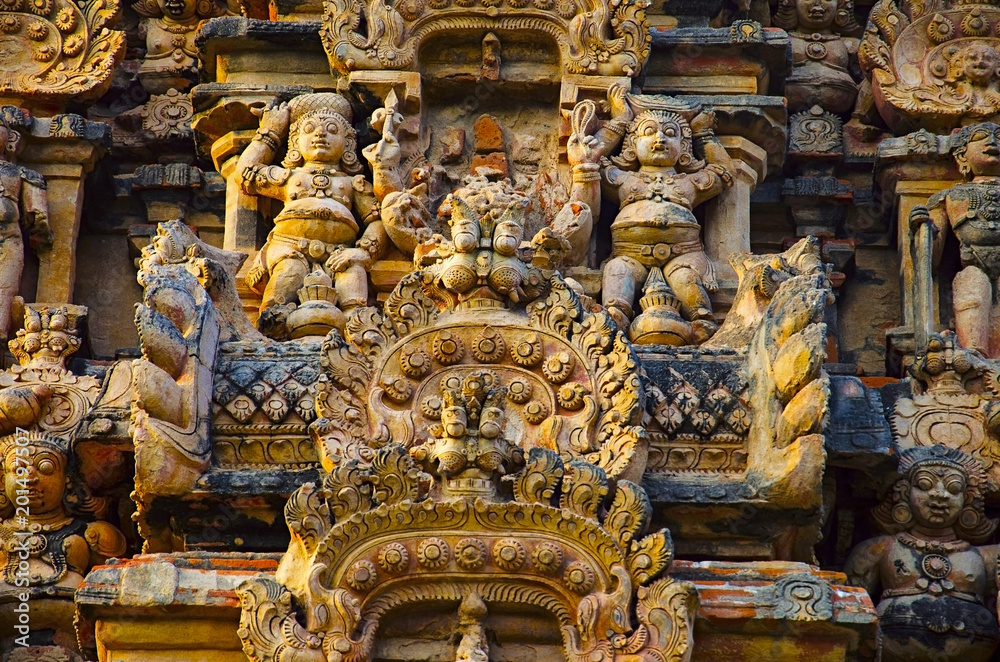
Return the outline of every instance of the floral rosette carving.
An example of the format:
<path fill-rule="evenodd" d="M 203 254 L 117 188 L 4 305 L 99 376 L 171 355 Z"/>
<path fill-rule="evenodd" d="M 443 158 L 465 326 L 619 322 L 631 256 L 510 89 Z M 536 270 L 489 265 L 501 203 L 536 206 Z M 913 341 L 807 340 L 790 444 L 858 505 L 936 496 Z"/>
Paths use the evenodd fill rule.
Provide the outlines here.
<path fill-rule="evenodd" d="M 413 1 L 394 4 L 381 0 L 326 0 L 320 36 L 332 67 L 345 74 L 355 70 L 413 68 L 422 43 L 460 28 L 464 30 L 526 31 L 544 34 L 559 44 L 566 73 L 611 76 L 636 76 L 649 56 L 651 40 L 645 10 L 652 4 L 647 0 L 624 0 L 617 3 L 595 2 L 556 2 L 535 0 L 533 7 L 525 0 L 512 0 L 501 9 L 499 0 L 456 0 L 452 5 L 446 0 L 430 0 L 427 5 L 435 11 L 427 11 L 422 2 Z"/>
<path fill-rule="evenodd" d="M 672 560 L 672 542 L 666 529 L 646 534 L 652 508 L 642 488 L 624 479 L 613 485 L 600 468 L 579 460 L 564 463 L 552 450 L 532 449 L 522 471 L 510 477 L 513 498 L 438 498 L 428 491 L 427 480 L 403 446 L 393 443 L 374 452 L 370 461 L 343 459 L 318 487 L 309 482 L 294 493 L 285 509 L 292 540 L 274 578 L 252 578 L 237 589 L 242 607 L 239 635 L 252 662 L 292 659 L 357 661 L 370 660 L 379 624 L 397 609 L 453 603 L 455 608 L 472 592 L 485 603 L 529 606 L 549 612 L 561 625 L 565 658 L 572 661 L 653 659 L 689 661 L 697 594 L 693 586 L 664 575 Z M 393 573 L 392 581 L 374 581 L 382 571 Z M 407 567 L 408 557 L 418 562 Z"/>
<path fill-rule="evenodd" d="M 0 91 L 54 100 L 97 98 L 109 88 L 114 68 L 125 54 L 125 33 L 112 29 L 121 14 L 117 0 L 92 0 L 76 3 L 65 0 L 23 0 L 4 3 L 0 11 L 0 40 L 4 51 L 18 55 L 5 63 L 5 71 L 0 80 Z"/>
<path fill-rule="evenodd" d="M 924 128 L 941 134 L 951 128 L 994 116 L 1000 111 L 1000 78 L 997 51 L 1000 41 L 996 27 L 1000 18 L 1000 9 L 990 4 L 975 4 L 971 11 L 968 4 L 953 3 L 948 0 L 881 0 L 874 5 L 869 16 L 869 24 L 859 50 L 859 62 L 871 84 L 876 107 L 891 129 L 898 133 Z"/>

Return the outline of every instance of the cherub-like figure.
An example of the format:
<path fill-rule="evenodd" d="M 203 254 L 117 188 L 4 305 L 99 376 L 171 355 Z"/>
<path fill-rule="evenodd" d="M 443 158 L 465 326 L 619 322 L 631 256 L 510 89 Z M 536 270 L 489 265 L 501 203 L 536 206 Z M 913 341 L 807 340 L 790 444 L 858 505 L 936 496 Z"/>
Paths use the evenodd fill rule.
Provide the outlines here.
<path fill-rule="evenodd" d="M 973 41 L 967 45 L 958 49 L 947 59 L 948 73 L 944 80 L 947 87 L 946 100 L 956 104 L 994 108 L 1000 105 L 1000 58 L 994 45 Z"/>
<path fill-rule="evenodd" d="M 854 19 L 853 0 L 781 0 L 773 24 L 788 31 L 792 47 L 793 71 L 786 81 L 786 95 L 790 111 L 807 110 L 816 104 L 828 111 L 836 113 L 846 112 L 853 107 L 858 87 L 850 72 L 851 58 L 857 54 L 861 29 Z"/>
<path fill-rule="evenodd" d="M 263 111 L 257 135 L 238 161 L 237 169 L 241 174 L 240 188 L 247 194 L 269 197 L 285 202 L 283 210 L 274 218 L 274 227 L 248 275 L 248 285 L 263 296 L 258 326 L 267 333 L 283 326 L 282 320 L 294 303 L 305 276 L 316 268 L 326 268 L 333 278 L 341 309 L 346 312 L 355 307 L 366 305 L 368 298 L 367 270 L 384 255 L 390 241 L 379 215 L 378 201 L 403 188 L 396 171 L 401 152 L 393 130 L 401 118 L 392 108 L 377 115 L 377 128 L 382 129 L 382 140 L 365 151 L 374 171 L 374 185 L 365 181 L 356 152 L 356 134 L 352 124 L 352 109 L 345 98 L 336 93 L 304 94 Z M 282 165 L 271 165 L 286 135 L 289 143 Z M 362 234 L 358 216 L 365 226 Z"/>
<path fill-rule="evenodd" d="M 697 344 L 708 339 L 717 328 L 707 290 L 715 286 L 714 270 L 700 239 L 701 228 L 692 211 L 694 207 L 720 194 L 733 182 L 730 157 L 714 135 L 714 114 L 665 96 L 626 95 L 620 87 L 611 91 L 612 120 L 594 136 L 573 135 L 569 147 L 569 157 L 574 166 L 574 183 L 589 171 L 596 171 L 595 156 L 608 154 L 624 135 L 621 155 L 601 167 L 606 191 L 616 198 L 621 209 L 611 226 L 612 244 L 611 259 L 604 265 L 602 302 L 621 328 L 627 329 L 634 312 L 638 289 L 645 283 L 650 268 L 662 269 L 666 281 L 680 301 L 682 315 L 693 324 L 693 338 Z M 591 209 L 599 209 L 599 198 L 588 201 Z"/>
<path fill-rule="evenodd" d="M 92 498 L 82 498 L 72 488 L 71 454 L 66 440 L 48 434 L 22 431 L 0 440 L 2 456 L 3 495 L 0 499 L 0 508 L 7 514 L 0 522 L 0 623 L 16 617 L 12 609 L 21 603 L 21 595 L 26 592 L 32 600 L 32 626 L 39 631 L 49 628 L 55 629 L 57 644 L 73 643 L 74 594 L 91 568 L 125 552 L 126 542 L 121 532 L 111 524 L 101 521 L 87 521 L 70 513 L 67 504 L 73 500 L 82 511 L 95 510 Z"/>
<path fill-rule="evenodd" d="M 197 80 L 198 49 L 194 39 L 203 20 L 227 13 L 225 6 L 213 0 L 141 0 L 133 5 L 134 10 L 142 16 L 140 30 L 145 34 L 146 52 L 138 72 L 139 79 L 146 90 L 153 94 L 162 94 L 173 88 L 183 92 Z"/>
<path fill-rule="evenodd" d="M 46 252 L 52 247 L 53 237 L 49 223 L 46 185 L 42 176 L 34 171 L 15 164 L 14 159 L 20 148 L 22 137 L 20 131 L 27 127 L 27 119 L 21 110 L 13 106 L 0 106 L 0 340 L 7 338 L 10 324 L 11 307 L 18 290 L 24 263 L 24 247 L 21 228 L 23 223 L 29 243 L 39 253 Z"/>
<path fill-rule="evenodd" d="M 1000 310 L 996 301 L 996 284 L 1000 278 L 1000 166 L 1000 124 L 983 123 L 965 127 L 952 137 L 952 152 L 960 171 L 969 181 L 937 193 L 930 198 L 927 207 L 918 206 L 910 213 L 911 228 L 926 220 L 932 221 L 938 229 L 945 230 L 950 226 L 959 241 L 962 269 L 955 277 L 952 284 L 956 333 L 962 346 L 976 350 L 989 357 L 1000 357 L 1000 329 L 996 323 Z M 934 262 L 940 261 L 945 232 L 939 232 L 936 240 Z"/>
<path fill-rule="evenodd" d="M 845 570 L 851 583 L 865 588 L 876 602 L 882 637 L 882 660 L 904 662 L 984 662 L 990 659 L 1000 640 L 996 615 L 986 604 L 995 591 L 997 546 L 975 547 L 973 543 L 984 541 L 995 529 L 998 523 L 985 517 L 983 499 L 986 479 L 981 463 L 964 452 L 939 446 L 911 448 L 901 452 L 899 470 L 902 476 L 875 513 L 876 521 L 889 535 L 867 540 L 851 551 Z"/>

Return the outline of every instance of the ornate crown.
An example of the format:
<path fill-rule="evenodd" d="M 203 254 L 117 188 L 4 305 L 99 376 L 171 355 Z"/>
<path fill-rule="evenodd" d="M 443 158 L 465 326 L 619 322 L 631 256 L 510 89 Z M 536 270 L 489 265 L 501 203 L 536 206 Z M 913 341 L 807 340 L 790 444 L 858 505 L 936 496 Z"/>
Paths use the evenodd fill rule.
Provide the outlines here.
<path fill-rule="evenodd" d="M 322 111 L 329 111 L 343 116 L 349 124 L 353 122 L 353 112 L 349 102 L 342 95 L 335 93 L 312 93 L 297 96 L 288 103 L 290 114 L 290 120 L 294 124 L 307 115 Z"/>

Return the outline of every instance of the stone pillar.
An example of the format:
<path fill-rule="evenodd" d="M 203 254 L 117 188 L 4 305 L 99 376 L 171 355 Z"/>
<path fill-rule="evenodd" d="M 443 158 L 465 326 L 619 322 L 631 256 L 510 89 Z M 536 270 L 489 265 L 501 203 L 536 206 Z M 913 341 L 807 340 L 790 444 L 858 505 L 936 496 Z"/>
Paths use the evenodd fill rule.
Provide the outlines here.
<path fill-rule="evenodd" d="M 72 303 L 76 274 L 76 247 L 82 214 L 84 193 L 84 179 L 92 170 L 98 158 L 103 155 L 109 131 L 104 125 L 88 122 L 78 115 L 61 115 L 48 119 L 34 119 L 27 146 L 20 160 L 23 165 L 40 173 L 46 180 L 50 223 L 54 236 L 54 243 L 51 251 L 39 255 L 39 274 L 34 300 L 64 303 Z M 31 293 L 22 293 L 27 299 Z"/>
<path fill-rule="evenodd" d="M 911 328 L 913 321 L 913 265 L 910 251 L 909 216 L 914 207 L 918 205 L 926 205 L 928 200 L 934 193 L 954 186 L 959 181 L 923 180 L 915 181 L 898 181 L 895 187 L 895 197 L 897 240 L 901 261 L 900 273 L 903 325 Z M 940 310 L 935 304 L 930 320 L 934 326 L 940 325 Z M 937 304 L 939 295 L 939 283 L 936 276 L 933 280 L 933 302 Z M 942 238 L 949 229 L 946 227 L 938 227 Z"/>
<path fill-rule="evenodd" d="M 729 264 L 729 256 L 736 252 L 750 252 L 750 196 L 758 183 L 767 176 L 767 152 L 745 138 L 737 136 L 720 136 L 719 141 L 727 150 L 733 160 L 734 183 L 728 190 L 706 203 L 704 237 L 706 252 L 714 264 L 721 289 L 731 288 L 735 291 L 738 280 L 735 272 Z"/>

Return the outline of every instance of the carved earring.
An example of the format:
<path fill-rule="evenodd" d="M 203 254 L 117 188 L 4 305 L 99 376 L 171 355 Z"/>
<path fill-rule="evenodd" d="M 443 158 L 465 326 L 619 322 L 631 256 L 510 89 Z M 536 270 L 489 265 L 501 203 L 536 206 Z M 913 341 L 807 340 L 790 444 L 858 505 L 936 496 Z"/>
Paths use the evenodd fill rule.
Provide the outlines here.
<path fill-rule="evenodd" d="M 5 151 L 12 156 L 16 154 L 21 138 L 20 132 L 8 130 L 8 139 Z"/>
<path fill-rule="evenodd" d="M 900 524 L 908 524 L 912 517 L 911 511 L 908 506 L 904 504 L 898 504 L 892 508 L 892 517 L 894 521 Z"/>
<path fill-rule="evenodd" d="M 691 164 L 693 159 L 690 153 L 683 153 L 678 159 L 678 165 L 682 167 L 687 167 Z"/>
<path fill-rule="evenodd" d="M 970 506 L 966 506 L 961 510 L 959 520 L 962 527 L 966 529 L 973 530 L 979 526 L 982 518 L 979 512 L 974 508 Z"/>

